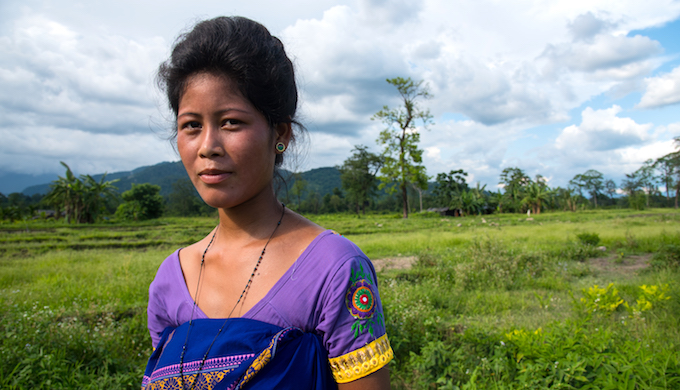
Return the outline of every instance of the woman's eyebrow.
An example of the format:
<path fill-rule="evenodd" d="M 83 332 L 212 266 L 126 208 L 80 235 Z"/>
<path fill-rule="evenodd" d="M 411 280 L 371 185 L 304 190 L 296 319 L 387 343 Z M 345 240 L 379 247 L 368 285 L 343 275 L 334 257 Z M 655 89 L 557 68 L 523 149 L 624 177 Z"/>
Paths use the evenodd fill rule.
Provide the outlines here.
<path fill-rule="evenodd" d="M 246 114 L 250 114 L 250 111 L 242 109 L 236 108 L 225 108 L 214 113 L 220 115 L 233 111 L 240 112 Z M 178 118 L 184 116 L 202 116 L 201 114 L 193 112 L 184 112 L 179 114 L 178 113 Z"/>

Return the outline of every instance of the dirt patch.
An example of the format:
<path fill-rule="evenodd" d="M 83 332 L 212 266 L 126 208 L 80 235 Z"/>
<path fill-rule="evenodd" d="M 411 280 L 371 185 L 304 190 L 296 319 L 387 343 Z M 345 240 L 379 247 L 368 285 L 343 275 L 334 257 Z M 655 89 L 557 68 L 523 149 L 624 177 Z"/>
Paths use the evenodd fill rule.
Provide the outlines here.
<path fill-rule="evenodd" d="M 646 254 L 640 255 L 627 256 L 622 259 L 619 259 L 615 256 L 595 258 L 590 260 L 590 265 L 594 271 L 610 274 L 633 274 L 649 266 L 649 262 L 652 257 L 652 254 Z"/>
<path fill-rule="evenodd" d="M 377 273 L 378 272 L 393 269 L 410 269 L 417 259 L 417 256 L 406 256 L 400 257 L 378 259 L 372 260 Z"/>

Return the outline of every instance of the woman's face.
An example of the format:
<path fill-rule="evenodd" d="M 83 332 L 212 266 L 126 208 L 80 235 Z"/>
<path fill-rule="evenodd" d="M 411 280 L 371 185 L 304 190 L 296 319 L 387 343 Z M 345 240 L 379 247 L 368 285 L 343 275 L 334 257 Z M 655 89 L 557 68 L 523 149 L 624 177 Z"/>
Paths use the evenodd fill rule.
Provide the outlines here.
<path fill-rule="evenodd" d="M 275 159 L 275 144 L 280 141 L 287 145 L 290 138 L 290 127 L 286 125 L 279 126 L 275 131 L 270 128 L 264 116 L 247 100 L 243 97 L 230 79 L 207 73 L 199 73 L 188 78 L 186 88 L 179 102 L 177 121 L 178 130 L 177 143 L 179 154 L 192 182 L 205 202 L 215 208 L 231 208 L 252 200 L 270 191 Z"/>

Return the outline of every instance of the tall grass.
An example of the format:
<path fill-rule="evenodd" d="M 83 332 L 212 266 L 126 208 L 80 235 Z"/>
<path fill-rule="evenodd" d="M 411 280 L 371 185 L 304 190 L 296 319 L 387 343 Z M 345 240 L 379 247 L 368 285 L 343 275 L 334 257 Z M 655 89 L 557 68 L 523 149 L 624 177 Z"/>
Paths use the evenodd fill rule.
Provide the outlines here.
<path fill-rule="evenodd" d="M 680 379 L 680 288 L 677 283 L 680 264 L 680 213 L 666 209 L 631 212 L 627 210 L 541 214 L 528 221 L 525 214 L 459 218 L 417 215 L 407 220 L 387 215 L 336 215 L 314 216 L 314 221 L 353 239 L 372 259 L 417 256 L 413 269 L 388 270 L 378 274 L 388 330 L 397 358 L 391 368 L 393 389 L 518 388 L 678 388 Z M 151 345 L 146 326 L 147 288 L 160 264 L 173 250 L 202 238 L 217 223 L 214 218 L 175 219 L 134 224 L 82 226 L 43 222 L 0 226 L 0 388 L 138 388 Z M 597 303 L 587 297 L 595 284 L 602 288 L 612 283 L 622 301 L 613 311 L 588 311 Z M 656 301 L 650 308 L 640 311 L 641 286 L 668 286 L 667 299 Z M 624 268 L 642 259 L 652 265 L 631 271 Z M 598 235 L 597 247 L 586 243 L 578 236 Z"/>

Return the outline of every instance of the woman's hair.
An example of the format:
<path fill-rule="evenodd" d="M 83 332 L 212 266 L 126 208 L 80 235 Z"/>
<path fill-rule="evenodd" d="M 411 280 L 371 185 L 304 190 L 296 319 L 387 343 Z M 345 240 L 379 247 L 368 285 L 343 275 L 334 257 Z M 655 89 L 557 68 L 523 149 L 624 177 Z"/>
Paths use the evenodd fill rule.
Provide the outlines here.
<path fill-rule="evenodd" d="M 177 117 L 180 99 L 185 91 L 188 78 L 198 73 L 205 72 L 227 77 L 235 82 L 239 91 L 256 109 L 262 113 L 272 129 L 280 123 L 287 123 L 303 128 L 295 119 L 298 97 L 293 64 L 287 56 L 282 43 L 279 39 L 271 35 L 263 25 L 244 17 L 219 17 L 200 22 L 190 31 L 179 36 L 174 45 L 171 57 L 160 65 L 157 75 L 157 84 L 167 95 L 169 106 Z M 283 162 L 283 154 L 276 154 L 277 167 Z"/>

